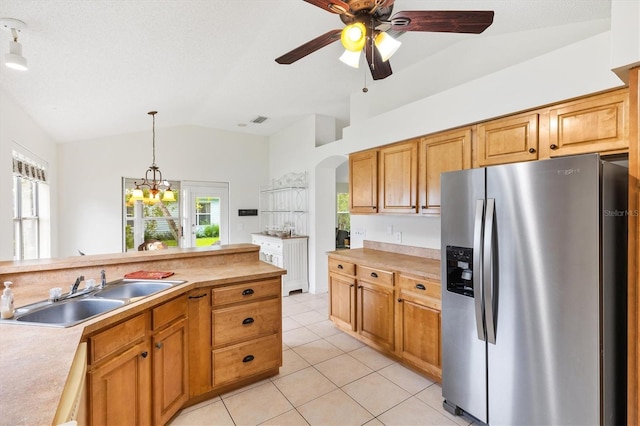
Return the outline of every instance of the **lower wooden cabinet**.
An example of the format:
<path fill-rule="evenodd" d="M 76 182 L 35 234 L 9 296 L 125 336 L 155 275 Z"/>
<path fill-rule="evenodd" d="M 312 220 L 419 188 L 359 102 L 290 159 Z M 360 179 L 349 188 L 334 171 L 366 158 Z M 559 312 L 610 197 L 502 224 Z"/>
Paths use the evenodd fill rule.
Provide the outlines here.
<path fill-rule="evenodd" d="M 212 366 L 210 356 L 212 344 L 211 307 L 211 290 L 208 288 L 202 288 L 193 290 L 187 294 L 188 306 L 188 332 L 189 336 L 188 351 L 189 375 L 189 394 L 190 398 L 204 394 L 212 390 Z"/>
<path fill-rule="evenodd" d="M 394 307 L 393 273 L 365 267 L 358 267 L 358 285 L 356 304 L 357 317 L 356 324 L 357 333 L 369 342 L 371 346 L 391 352 L 395 351 Z M 391 275 L 391 282 L 381 279 L 384 273 Z M 378 279 L 382 282 L 374 282 Z"/>
<path fill-rule="evenodd" d="M 351 331 L 355 331 L 355 299 L 356 295 L 355 288 L 355 278 L 334 273 L 330 273 L 329 278 L 330 309 L 329 314 L 331 320 L 343 328 Z"/>

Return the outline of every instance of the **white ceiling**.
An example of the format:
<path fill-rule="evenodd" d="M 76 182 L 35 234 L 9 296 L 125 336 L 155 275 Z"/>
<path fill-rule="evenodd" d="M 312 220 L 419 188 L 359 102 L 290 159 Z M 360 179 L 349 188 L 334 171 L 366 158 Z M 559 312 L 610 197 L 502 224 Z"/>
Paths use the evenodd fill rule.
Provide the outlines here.
<path fill-rule="evenodd" d="M 343 52 L 338 41 L 291 65 L 278 65 L 273 59 L 329 30 L 343 27 L 339 17 L 300 0 L 0 0 L 0 16 L 20 19 L 28 25 L 18 36 L 30 68 L 24 73 L 0 66 L 0 88 L 28 113 L 55 140 L 62 143 L 150 129 L 149 110 L 159 110 L 155 125 L 162 127 L 188 124 L 268 136 L 312 113 L 336 117 L 340 125 L 349 123 L 349 97 L 362 89 L 365 79 L 371 93 L 394 90 L 402 102 L 413 101 L 497 68 L 515 63 L 609 29 L 610 0 L 396 0 L 394 10 L 495 10 L 494 23 L 481 35 L 406 33 L 401 38 L 403 45 L 391 60 L 394 75 L 373 83 L 365 64 L 358 70 L 343 65 L 337 58 Z M 10 32 L 0 30 L 0 52 L 3 56 L 9 50 Z M 482 63 L 464 64 L 467 54 L 485 59 Z M 262 124 L 250 123 L 258 114 L 269 118 Z M 389 96 L 389 108 L 397 107 Z M 415 75 L 424 77 L 416 84 Z"/>

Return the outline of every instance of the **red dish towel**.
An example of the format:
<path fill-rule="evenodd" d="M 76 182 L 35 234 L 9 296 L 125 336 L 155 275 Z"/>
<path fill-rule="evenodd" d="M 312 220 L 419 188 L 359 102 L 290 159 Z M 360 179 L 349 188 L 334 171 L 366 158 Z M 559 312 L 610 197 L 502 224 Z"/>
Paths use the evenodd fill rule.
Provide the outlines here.
<path fill-rule="evenodd" d="M 162 279 L 174 275 L 174 272 L 150 271 L 145 271 L 141 270 L 126 274 L 123 278 L 130 279 Z"/>

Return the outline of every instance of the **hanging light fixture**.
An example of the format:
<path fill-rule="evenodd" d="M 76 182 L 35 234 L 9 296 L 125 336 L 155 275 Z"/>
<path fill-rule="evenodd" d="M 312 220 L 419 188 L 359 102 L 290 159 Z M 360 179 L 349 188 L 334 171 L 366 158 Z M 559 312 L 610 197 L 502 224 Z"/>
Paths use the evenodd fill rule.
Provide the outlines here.
<path fill-rule="evenodd" d="M 401 43 L 385 32 L 380 32 L 375 38 L 375 45 L 379 52 L 381 56 L 382 60 L 386 62 L 398 49 L 400 47 Z"/>
<path fill-rule="evenodd" d="M 152 164 L 147 170 L 143 179 L 140 183 L 134 182 L 136 186 L 132 193 L 131 201 L 140 201 L 144 200 L 143 190 L 139 187 L 144 186 L 149 188 L 150 197 L 148 201 L 151 203 L 155 203 L 160 201 L 160 191 L 164 189 L 164 193 L 162 199 L 163 202 L 175 201 L 175 196 L 168 181 L 164 180 L 161 172 L 155 161 L 155 116 L 158 111 L 152 111 L 147 113 L 152 116 L 153 120 L 152 145 Z"/>
<path fill-rule="evenodd" d="M 5 65 L 10 68 L 23 71 L 28 70 L 27 61 L 22 55 L 22 46 L 18 41 L 18 34 L 22 29 L 26 27 L 25 23 L 19 20 L 11 18 L 0 18 L 0 24 L 2 28 L 11 32 L 12 37 L 12 41 L 10 41 L 9 52 L 5 55 L 4 60 Z"/>

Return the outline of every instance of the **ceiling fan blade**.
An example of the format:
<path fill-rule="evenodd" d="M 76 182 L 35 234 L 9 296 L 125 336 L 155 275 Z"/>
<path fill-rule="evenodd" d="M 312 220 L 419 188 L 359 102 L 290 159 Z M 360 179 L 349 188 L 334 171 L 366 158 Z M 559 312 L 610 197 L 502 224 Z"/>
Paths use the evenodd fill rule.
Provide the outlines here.
<path fill-rule="evenodd" d="M 373 47 L 371 43 L 365 43 L 365 51 L 367 62 L 370 68 L 371 73 L 374 80 L 378 80 L 386 78 L 392 74 L 392 70 L 389 61 L 383 61 L 381 56 L 377 49 Z"/>
<path fill-rule="evenodd" d="M 440 32 L 463 33 L 480 34 L 493 23 L 494 11 L 401 11 L 392 16 L 391 21 L 392 25 L 392 29 L 399 31 L 417 31 Z"/>
<path fill-rule="evenodd" d="M 279 57 L 275 61 L 280 64 L 291 64 L 304 57 L 340 39 L 342 29 L 334 29 L 302 45 Z"/>
<path fill-rule="evenodd" d="M 341 14 L 350 10 L 349 5 L 341 0 L 303 0 L 316 6 L 328 11 L 332 13 Z"/>

